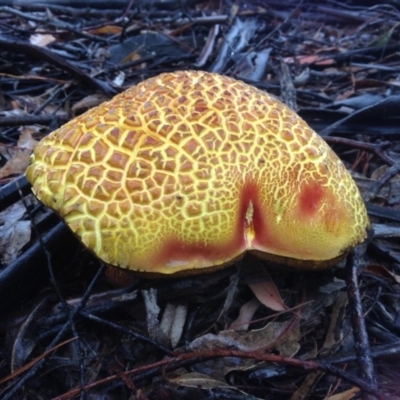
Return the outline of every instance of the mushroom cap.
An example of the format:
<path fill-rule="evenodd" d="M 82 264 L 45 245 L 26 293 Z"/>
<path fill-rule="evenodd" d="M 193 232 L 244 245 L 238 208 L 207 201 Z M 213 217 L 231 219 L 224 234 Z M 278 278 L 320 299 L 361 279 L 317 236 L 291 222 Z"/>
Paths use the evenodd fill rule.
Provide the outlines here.
<path fill-rule="evenodd" d="M 297 267 L 308 268 L 329 266 L 366 238 L 369 222 L 363 201 L 355 183 L 341 161 L 323 140 L 295 113 L 272 96 L 240 81 L 216 74 L 199 71 L 178 71 L 148 79 L 72 120 L 43 139 L 35 148 L 26 175 L 38 199 L 58 213 L 84 244 L 106 263 L 136 271 L 168 274 L 195 269 L 201 273 L 205 269 L 228 265 L 247 251 L 253 251 L 273 260 Z"/>

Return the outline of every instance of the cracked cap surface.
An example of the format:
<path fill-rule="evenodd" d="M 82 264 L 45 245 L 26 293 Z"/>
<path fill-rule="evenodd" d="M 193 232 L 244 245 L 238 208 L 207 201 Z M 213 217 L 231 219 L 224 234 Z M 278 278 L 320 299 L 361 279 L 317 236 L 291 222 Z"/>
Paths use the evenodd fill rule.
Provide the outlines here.
<path fill-rule="evenodd" d="M 310 268 L 328 266 L 365 238 L 369 223 L 365 207 L 355 183 L 341 161 L 329 147 L 297 114 L 268 94 L 244 83 L 224 76 L 198 71 L 180 71 L 173 73 L 166 73 L 147 80 L 79 116 L 44 138 L 35 148 L 26 175 L 38 199 L 58 213 L 84 244 L 106 263 L 131 270 L 167 274 L 188 270 L 210 268 L 227 265 L 249 250 L 293 266 Z"/>

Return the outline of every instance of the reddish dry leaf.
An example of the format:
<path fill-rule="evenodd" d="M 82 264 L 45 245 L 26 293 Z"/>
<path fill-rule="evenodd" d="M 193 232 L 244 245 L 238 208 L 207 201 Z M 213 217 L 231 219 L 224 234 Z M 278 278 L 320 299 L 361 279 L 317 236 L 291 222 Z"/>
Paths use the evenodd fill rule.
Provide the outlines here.
<path fill-rule="evenodd" d="M 284 311 L 288 308 L 284 303 L 271 277 L 269 275 L 268 279 L 262 282 L 248 284 L 248 285 L 254 294 L 261 303 L 267 307 L 275 311 Z"/>
<path fill-rule="evenodd" d="M 335 60 L 331 58 L 327 58 L 327 56 L 315 55 L 298 55 L 300 56 L 292 57 L 288 57 L 284 58 L 284 61 L 289 64 L 294 64 L 294 63 L 302 65 L 302 64 L 315 65 L 324 65 L 324 66 L 336 64 Z"/>
<path fill-rule="evenodd" d="M 358 90 L 365 89 L 375 88 L 386 87 L 387 85 L 386 83 L 377 79 L 366 78 L 362 79 L 359 79 L 355 81 L 355 83 L 354 88 Z"/>
<path fill-rule="evenodd" d="M 253 318 L 254 314 L 260 306 L 260 302 L 254 298 L 249 301 L 241 306 L 239 313 L 239 315 L 235 321 L 233 321 L 229 327 L 229 329 L 234 330 L 241 330 L 246 331 Z"/>

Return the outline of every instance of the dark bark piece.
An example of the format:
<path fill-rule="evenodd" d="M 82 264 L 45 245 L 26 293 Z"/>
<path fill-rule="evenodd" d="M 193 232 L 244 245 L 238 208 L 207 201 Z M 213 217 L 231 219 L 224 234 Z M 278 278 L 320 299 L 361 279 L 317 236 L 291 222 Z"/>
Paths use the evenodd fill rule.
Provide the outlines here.
<path fill-rule="evenodd" d="M 20 52 L 35 59 L 41 59 L 69 73 L 83 83 L 96 87 L 104 93 L 110 96 L 115 95 L 117 92 L 110 84 L 99 79 L 92 77 L 65 59 L 57 55 L 45 48 L 36 46 L 29 43 L 0 36 L 0 47 L 4 50 L 15 52 Z"/>

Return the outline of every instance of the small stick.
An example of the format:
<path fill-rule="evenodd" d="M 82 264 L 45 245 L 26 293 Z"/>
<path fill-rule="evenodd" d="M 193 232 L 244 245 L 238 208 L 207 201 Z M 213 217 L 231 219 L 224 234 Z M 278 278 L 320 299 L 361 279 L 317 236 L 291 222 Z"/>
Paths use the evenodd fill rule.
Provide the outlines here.
<path fill-rule="evenodd" d="M 351 251 L 348 257 L 346 266 L 347 274 L 346 278 L 349 306 L 352 318 L 353 332 L 355 343 L 354 349 L 358 360 L 363 379 L 374 388 L 377 388 L 376 378 L 369 341 L 364 318 L 358 280 L 359 269 L 360 265 L 360 247 L 355 247 L 357 248 Z"/>

